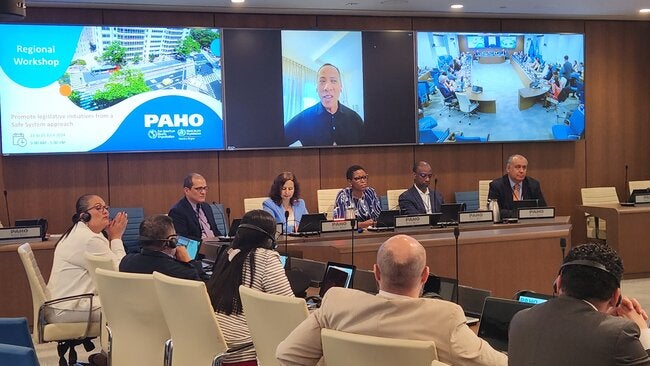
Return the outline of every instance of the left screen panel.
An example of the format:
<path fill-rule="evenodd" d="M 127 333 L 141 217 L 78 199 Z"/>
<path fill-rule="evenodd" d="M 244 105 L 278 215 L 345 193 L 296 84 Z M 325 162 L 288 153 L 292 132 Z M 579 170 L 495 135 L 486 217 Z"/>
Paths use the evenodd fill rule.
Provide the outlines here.
<path fill-rule="evenodd" d="M 224 148 L 224 132 L 222 99 L 221 34 L 220 29 L 88 26 L 0 25 L 0 125 L 2 133 L 2 154 L 24 154 L 201 150 L 218 150 Z"/>

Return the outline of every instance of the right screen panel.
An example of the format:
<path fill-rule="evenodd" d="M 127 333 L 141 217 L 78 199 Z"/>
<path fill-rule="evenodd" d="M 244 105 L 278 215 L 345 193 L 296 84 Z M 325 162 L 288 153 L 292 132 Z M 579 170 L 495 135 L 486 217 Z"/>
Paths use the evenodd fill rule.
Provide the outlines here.
<path fill-rule="evenodd" d="M 580 34 L 518 34 L 417 32 L 417 66 L 418 142 L 422 144 L 438 143 L 573 140 L 584 138 L 585 123 L 584 52 L 584 36 Z"/>

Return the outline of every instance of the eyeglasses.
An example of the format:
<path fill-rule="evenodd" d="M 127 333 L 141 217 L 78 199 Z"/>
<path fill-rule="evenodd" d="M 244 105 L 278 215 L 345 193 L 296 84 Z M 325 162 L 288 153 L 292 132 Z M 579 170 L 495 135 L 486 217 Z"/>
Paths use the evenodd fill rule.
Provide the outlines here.
<path fill-rule="evenodd" d="M 208 191 L 209 187 L 208 186 L 204 186 L 202 187 L 192 187 L 192 189 L 196 190 L 198 192 L 204 192 Z"/>
<path fill-rule="evenodd" d="M 433 174 L 419 173 L 416 174 L 423 179 L 427 178 L 431 179 L 433 176 Z"/>
<path fill-rule="evenodd" d="M 99 204 L 94 205 L 87 210 L 94 209 L 98 211 L 102 211 L 104 210 L 108 211 L 109 210 L 109 206 L 105 205 L 102 205 L 98 203 Z"/>
<path fill-rule="evenodd" d="M 367 181 L 369 176 L 368 175 L 364 175 L 364 176 L 355 177 L 351 178 L 355 181 L 367 180 L 365 181 Z"/>

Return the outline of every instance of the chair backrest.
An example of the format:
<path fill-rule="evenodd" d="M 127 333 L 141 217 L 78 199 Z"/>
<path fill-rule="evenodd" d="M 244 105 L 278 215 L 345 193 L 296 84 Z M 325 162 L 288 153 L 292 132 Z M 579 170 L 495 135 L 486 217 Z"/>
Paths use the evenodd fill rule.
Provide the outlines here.
<path fill-rule="evenodd" d="M 223 204 L 217 203 L 211 203 L 210 206 L 213 212 L 213 217 L 217 226 L 218 230 L 224 235 L 228 235 L 230 223 L 228 222 L 228 218 L 225 212 Z M 228 227 L 225 226 L 228 225 Z"/>
<path fill-rule="evenodd" d="M 569 118 L 569 127 L 571 130 L 573 135 L 580 136 L 584 132 L 585 126 L 585 119 L 584 112 L 578 109 L 574 110 Z"/>
<path fill-rule="evenodd" d="M 269 197 L 256 197 L 254 198 L 244 198 L 244 212 L 247 212 L 258 209 L 262 209 L 263 202 Z"/>
<path fill-rule="evenodd" d="M 466 203 L 466 211 L 474 211 L 479 209 L 479 191 L 464 191 L 462 192 L 455 192 L 455 199 L 456 203 Z"/>
<path fill-rule="evenodd" d="M 111 331 L 112 339 L 109 356 L 112 365 L 128 366 L 145 365 L 163 365 L 165 344 L 170 337 L 170 333 L 163 315 L 154 286 L 153 276 L 148 274 L 124 273 L 97 268 L 96 277 L 103 313 L 106 317 Z M 190 312 L 182 312 L 186 315 Z"/>
<path fill-rule="evenodd" d="M 18 247 L 18 253 L 25 270 L 29 283 L 32 296 L 33 312 L 34 315 L 33 320 L 34 324 L 33 329 L 33 339 L 39 339 L 38 330 L 38 322 L 39 308 L 43 303 L 51 298 L 51 295 L 47 287 L 30 246 L 28 242 Z"/>
<path fill-rule="evenodd" d="M 332 218 L 333 213 L 335 204 L 336 197 L 341 190 L 339 187 L 334 189 L 321 189 L 317 190 L 318 212 L 321 213 L 327 213 L 328 218 Z"/>
<path fill-rule="evenodd" d="M 387 194 L 388 208 L 390 210 L 394 210 L 399 209 L 399 197 L 402 193 L 406 191 L 406 189 L 395 189 L 393 190 L 387 190 Z"/>
<path fill-rule="evenodd" d="M 114 218 L 117 213 L 124 211 L 128 216 L 128 222 L 124 233 L 122 239 L 125 249 L 127 253 L 137 253 L 140 251 L 139 230 L 139 225 L 144 219 L 144 207 L 109 207 L 109 215 L 111 219 Z"/>
<path fill-rule="evenodd" d="M 35 348 L 30 334 L 27 319 L 23 316 L 18 318 L 0 318 L 0 344 L 7 344 L 24 347 Z"/>
<path fill-rule="evenodd" d="M 487 209 L 487 202 L 489 190 L 489 185 L 491 182 L 491 180 L 479 180 L 479 208 L 482 209 Z"/>
<path fill-rule="evenodd" d="M 247 325 L 250 331 L 257 356 L 258 363 L 265 366 L 279 365 L 275 355 L 276 348 L 309 314 L 304 299 L 265 293 L 245 286 L 240 285 L 239 291 Z"/>
<path fill-rule="evenodd" d="M 215 356 L 225 351 L 227 347 L 208 294 L 204 282 L 174 278 L 154 271 L 153 277 L 156 291 L 165 320 L 169 328 L 173 345 L 172 361 L 173 365 L 211 365 Z"/>
<path fill-rule="evenodd" d="M 471 106 L 471 102 L 467 94 L 463 93 L 458 93 L 457 91 L 456 95 L 459 105 L 459 109 L 463 112 L 471 112 L 472 108 Z"/>
<path fill-rule="evenodd" d="M 84 254 L 88 267 L 88 271 L 90 274 L 96 290 L 97 288 L 96 274 L 95 271 L 98 267 L 106 270 L 110 270 L 114 271 L 117 270 L 112 259 L 111 258 L 94 255 L 87 252 Z"/>
<path fill-rule="evenodd" d="M 321 338 L 325 364 L 340 366 L 353 366 L 362 365 L 385 366 L 402 364 L 412 366 L 431 366 L 432 362 L 437 359 L 437 350 L 434 342 L 430 341 L 409 340 L 378 337 L 348 333 L 330 329 L 321 329 Z"/>
<path fill-rule="evenodd" d="M 8 344 L 0 343 L 0 365 L 23 366 L 38 366 L 40 365 L 35 352 L 34 348 L 19 346 Z"/>
<path fill-rule="evenodd" d="M 615 187 L 593 187 L 589 188 L 581 188 L 581 192 L 582 200 L 583 205 L 593 205 L 604 204 L 619 203 L 619 201 Z"/>
<path fill-rule="evenodd" d="M 629 194 L 630 194 L 636 189 L 646 189 L 650 188 L 650 180 L 644 180 L 640 181 L 630 181 L 628 182 L 629 190 Z"/>

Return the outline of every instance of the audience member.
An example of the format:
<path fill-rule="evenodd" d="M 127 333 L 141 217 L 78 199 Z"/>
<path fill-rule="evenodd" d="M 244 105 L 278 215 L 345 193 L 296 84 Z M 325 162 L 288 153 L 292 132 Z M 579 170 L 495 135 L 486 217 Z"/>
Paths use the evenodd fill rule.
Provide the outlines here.
<path fill-rule="evenodd" d="M 284 223 L 284 233 L 296 231 L 303 214 L 308 213 L 304 200 L 300 198 L 300 186 L 296 177 L 292 172 L 283 172 L 276 177 L 269 192 L 269 198 L 263 202 L 263 209 L 273 215 L 277 223 Z M 288 218 L 285 216 L 288 211 Z"/>
<path fill-rule="evenodd" d="M 554 284 L 560 296 L 520 312 L 515 315 L 510 325 L 509 334 L 509 364 L 514 365 L 602 366 L 611 365 L 649 365 L 650 331 L 647 324 L 647 315 L 636 299 L 629 299 L 621 295 L 620 283 L 623 273 L 623 263 L 615 251 L 606 245 L 589 243 L 575 247 L 565 257 Z"/>
<path fill-rule="evenodd" d="M 304 146 L 349 145 L 360 143 L 362 137 L 363 121 L 359 115 L 353 110 L 344 105 L 339 101 L 343 87 L 340 71 L 336 66 L 326 63 L 319 68 L 317 75 L 317 91 L 321 102 L 304 110 L 291 119 L 285 126 L 285 138 L 288 146 L 298 141 Z"/>
<path fill-rule="evenodd" d="M 563 77 L 567 80 L 569 80 L 572 72 L 573 72 L 573 66 L 569 60 L 569 56 L 565 54 L 564 58 L 564 62 L 561 71 L 561 76 Z"/>
<path fill-rule="evenodd" d="M 185 247 L 177 245 L 177 240 L 172 219 L 165 215 L 155 215 L 145 218 L 141 223 L 139 229 L 140 242 L 142 248 L 140 253 L 132 253 L 125 256 L 120 263 L 119 270 L 123 272 L 141 273 L 150 274 L 156 271 L 172 277 L 195 280 L 201 280 L 200 262 L 192 262 Z M 197 267 L 192 263 L 196 263 Z"/>
<path fill-rule="evenodd" d="M 264 292 L 286 296 L 294 296 L 280 261 L 279 254 L 273 250 L 275 245 L 274 237 L 276 228 L 276 223 L 273 217 L 268 212 L 261 210 L 253 210 L 244 214 L 232 244 L 215 263 L 213 274 L 207 285 L 208 292 L 226 341 L 229 347 L 235 347 L 252 341 L 247 325 L 239 293 L 239 286 L 243 285 Z M 231 365 L 246 366 L 257 365 L 254 348 L 239 352 L 235 352 L 226 356 L 224 365 Z"/>
<path fill-rule="evenodd" d="M 184 198 L 180 199 L 170 210 L 168 214 L 172 219 L 176 233 L 179 235 L 194 239 L 209 238 L 221 235 L 214 219 L 213 212 L 209 204 L 205 202 L 208 188 L 205 178 L 199 174 L 195 173 L 190 173 L 185 177 L 183 182 Z"/>
<path fill-rule="evenodd" d="M 429 163 L 423 161 L 413 164 L 413 179 L 414 185 L 399 196 L 399 207 L 404 213 L 409 215 L 418 214 L 428 214 L 440 212 L 441 206 L 444 202 L 442 195 L 437 190 L 436 184 L 434 181 L 434 192 L 429 189 L 430 184 L 433 177 L 432 169 Z"/>
<path fill-rule="evenodd" d="M 383 337 L 433 341 L 436 345 L 439 360 L 450 365 L 507 365 L 507 356 L 493 349 L 487 342 L 478 337 L 466 324 L 466 319 L 462 309 L 454 303 L 439 299 L 420 298 L 422 287 L 429 275 L 429 269 L 426 265 L 426 252 L 420 243 L 413 238 L 405 235 L 398 235 L 390 238 L 380 246 L 374 268 L 375 277 L 379 285 L 380 293 L 375 296 L 357 290 L 333 287 L 325 295 L 320 308 L 311 313 L 278 347 L 276 355 L 280 365 L 303 366 L 316 364 L 322 356 L 321 329 L 325 328 L 359 334 Z"/>
<path fill-rule="evenodd" d="M 538 206 L 542 207 L 547 205 L 541 190 L 540 183 L 536 180 L 527 176 L 528 161 L 524 156 L 516 154 L 509 157 L 506 162 L 506 174 L 500 178 L 493 180 L 489 185 L 488 199 L 497 199 L 500 210 L 501 217 L 505 218 L 512 217 L 517 214 L 513 210 L 513 201 L 518 200 L 537 200 Z"/>
<path fill-rule="evenodd" d="M 362 166 L 354 165 L 347 169 L 346 176 L 349 186 L 343 189 L 338 193 L 335 201 L 334 218 L 354 218 L 352 217 L 347 217 L 346 212 L 353 212 L 360 228 L 364 228 L 373 225 L 374 221 L 378 218 L 381 211 L 381 203 L 374 189 L 368 186 L 368 175 Z"/>

